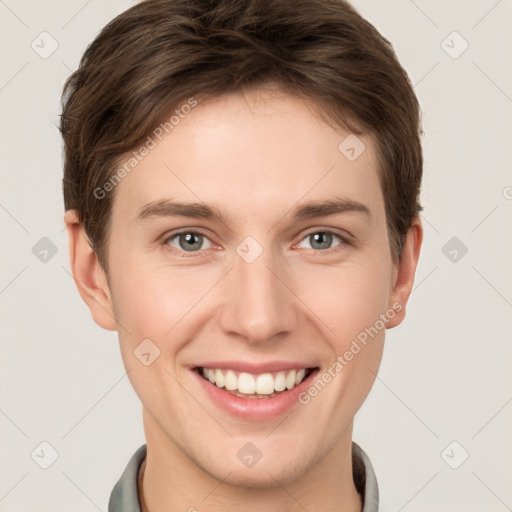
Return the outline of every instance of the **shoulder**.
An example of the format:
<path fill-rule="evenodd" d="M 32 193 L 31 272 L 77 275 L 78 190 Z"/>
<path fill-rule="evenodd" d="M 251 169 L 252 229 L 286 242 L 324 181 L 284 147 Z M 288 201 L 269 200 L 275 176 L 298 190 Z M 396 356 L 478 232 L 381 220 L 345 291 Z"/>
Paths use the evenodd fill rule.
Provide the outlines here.
<path fill-rule="evenodd" d="M 112 490 L 109 501 L 108 512 L 140 512 L 137 481 L 139 470 L 146 456 L 147 446 L 143 443 L 135 452 L 130 459 L 124 471 Z"/>
<path fill-rule="evenodd" d="M 362 512 L 378 512 L 379 506 L 379 491 L 376 476 L 373 467 L 369 458 L 359 445 L 352 441 L 352 453 L 353 475 L 355 485 L 362 498 L 363 504 Z"/>

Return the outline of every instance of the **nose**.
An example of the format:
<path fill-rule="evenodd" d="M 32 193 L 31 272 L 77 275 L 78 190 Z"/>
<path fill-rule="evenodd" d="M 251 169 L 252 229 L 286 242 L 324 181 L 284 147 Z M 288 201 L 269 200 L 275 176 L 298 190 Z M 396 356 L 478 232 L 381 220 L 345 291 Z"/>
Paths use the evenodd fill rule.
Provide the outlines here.
<path fill-rule="evenodd" d="M 248 342 L 260 344 L 275 341 L 276 336 L 284 336 L 293 331 L 297 324 L 297 300 L 290 288 L 283 265 L 278 267 L 272 258 L 271 251 L 265 251 L 254 261 L 249 263 L 242 258 L 235 254 L 234 267 L 228 275 L 228 280 L 225 284 L 225 292 L 220 319 L 221 326 L 224 332 L 232 336 L 237 335 Z"/>

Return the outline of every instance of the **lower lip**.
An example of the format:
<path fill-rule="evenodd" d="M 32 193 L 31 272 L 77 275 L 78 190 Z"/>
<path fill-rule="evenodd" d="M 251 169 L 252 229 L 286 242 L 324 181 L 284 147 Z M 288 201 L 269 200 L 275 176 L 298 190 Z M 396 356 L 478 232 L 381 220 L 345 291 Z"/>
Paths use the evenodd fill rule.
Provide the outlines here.
<path fill-rule="evenodd" d="M 308 388 L 312 379 L 317 374 L 319 370 L 315 368 L 301 383 L 290 390 L 284 391 L 273 397 L 267 398 L 245 398 L 234 395 L 224 389 L 219 387 L 200 376 L 197 370 L 192 370 L 204 390 L 211 400 L 221 408 L 232 415 L 241 418 L 251 420 L 267 420 L 280 417 L 287 412 L 294 406 L 300 405 L 297 396 Z"/>

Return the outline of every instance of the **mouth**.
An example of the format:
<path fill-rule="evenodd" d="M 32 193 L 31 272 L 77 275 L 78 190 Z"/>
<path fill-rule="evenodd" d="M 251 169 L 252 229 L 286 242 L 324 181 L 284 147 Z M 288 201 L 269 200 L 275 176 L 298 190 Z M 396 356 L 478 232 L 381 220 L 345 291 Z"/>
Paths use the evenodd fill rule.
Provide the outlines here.
<path fill-rule="evenodd" d="M 279 417 L 300 404 L 298 396 L 310 386 L 315 376 L 319 371 L 319 367 L 300 367 L 274 368 L 275 371 L 263 371 L 252 366 L 238 365 L 237 369 L 226 367 L 220 367 L 198 366 L 191 368 L 204 395 L 212 404 L 233 416 L 248 420 L 267 420 Z"/>
<path fill-rule="evenodd" d="M 246 372 L 240 372 L 229 369 L 197 367 L 194 369 L 202 378 L 218 388 L 223 390 L 235 396 L 252 399 L 265 399 L 272 398 L 293 389 L 307 379 L 316 368 L 301 368 L 275 372 L 269 372 L 258 374 L 254 374 Z"/>

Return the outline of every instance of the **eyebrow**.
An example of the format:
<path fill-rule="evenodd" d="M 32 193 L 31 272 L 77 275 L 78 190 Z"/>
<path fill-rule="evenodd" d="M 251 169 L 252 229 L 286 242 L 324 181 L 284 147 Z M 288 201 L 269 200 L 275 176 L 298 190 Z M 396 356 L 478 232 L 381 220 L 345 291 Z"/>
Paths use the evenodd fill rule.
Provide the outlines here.
<path fill-rule="evenodd" d="M 224 223 L 226 220 L 223 214 L 217 208 L 209 206 L 204 203 L 184 203 L 176 202 L 170 199 L 164 199 L 148 203 L 140 208 L 135 219 L 140 222 L 150 218 L 167 217 L 186 217 L 190 218 L 218 220 Z M 362 203 L 344 198 L 339 197 L 329 200 L 312 202 L 296 206 L 291 212 L 293 218 L 299 220 L 345 213 L 352 212 L 362 213 L 370 218 L 372 217 L 370 209 Z"/>

